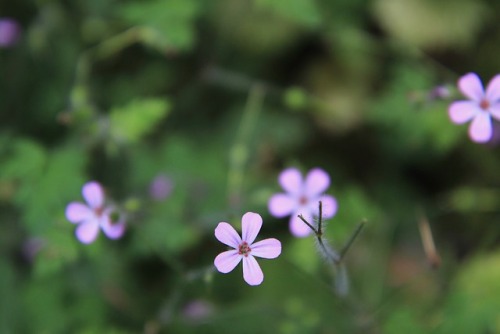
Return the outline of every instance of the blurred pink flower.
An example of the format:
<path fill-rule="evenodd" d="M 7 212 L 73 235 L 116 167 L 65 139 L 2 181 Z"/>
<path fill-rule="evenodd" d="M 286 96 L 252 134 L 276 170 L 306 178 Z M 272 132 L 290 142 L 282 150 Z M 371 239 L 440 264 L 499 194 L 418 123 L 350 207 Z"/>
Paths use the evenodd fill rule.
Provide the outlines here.
<path fill-rule="evenodd" d="M 79 202 L 71 202 L 66 208 L 66 218 L 72 223 L 79 224 L 76 230 L 76 235 L 79 241 L 86 244 L 93 242 L 97 237 L 100 227 L 106 236 L 112 239 L 118 239 L 123 235 L 125 228 L 125 224 L 123 220 L 117 222 L 113 222 L 112 216 L 115 210 L 112 206 L 104 206 L 105 198 L 104 192 L 101 186 L 98 182 L 92 181 L 85 184 L 82 189 L 82 194 L 87 204 Z"/>
<path fill-rule="evenodd" d="M 164 174 L 158 174 L 152 181 L 149 188 L 149 193 L 151 198 L 157 201 L 161 201 L 165 199 L 169 196 L 172 191 L 173 187 L 173 180 Z"/>
<path fill-rule="evenodd" d="M 215 230 L 215 235 L 218 240 L 234 249 L 219 254 L 214 260 L 214 264 L 218 271 L 222 273 L 227 273 L 231 271 L 243 260 L 243 276 L 245 281 L 250 285 L 258 285 L 262 283 L 263 279 L 263 273 L 254 256 L 263 258 L 272 259 L 278 257 L 281 252 L 281 244 L 279 240 L 272 238 L 253 243 L 262 226 L 262 219 L 260 215 L 252 212 L 248 212 L 242 216 L 242 239 L 232 226 L 225 222 L 219 223 Z"/>
<path fill-rule="evenodd" d="M 299 213 L 308 221 L 312 222 L 314 217 L 319 215 L 318 209 L 320 200 L 322 203 L 322 216 L 327 219 L 333 217 L 337 211 L 337 202 L 335 198 L 329 195 L 323 194 L 330 185 L 330 180 L 329 176 L 324 170 L 317 168 L 311 169 L 304 180 L 299 170 L 295 168 L 290 168 L 283 171 L 279 176 L 279 183 L 287 193 L 279 193 L 272 196 L 268 203 L 269 210 L 272 215 L 279 218 L 291 215 L 289 226 L 291 233 L 295 236 L 300 237 L 304 237 L 312 233 L 311 229 L 298 218 Z"/>
<path fill-rule="evenodd" d="M 500 75 L 496 75 L 489 83 L 485 93 L 480 78 L 474 73 L 468 73 L 460 78 L 458 82 L 458 86 L 460 90 L 469 100 L 465 100 L 453 102 L 449 107 L 449 115 L 452 121 L 457 124 L 462 124 L 471 121 L 469 129 L 469 136 L 475 142 L 484 143 L 490 140 L 492 136 L 492 122 L 491 117 L 500 120 Z"/>
<path fill-rule="evenodd" d="M 20 33 L 20 28 L 18 23 L 14 20 L 10 18 L 0 18 L 0 48 L 6 48 L 16 43 L 19 37 Z"/>

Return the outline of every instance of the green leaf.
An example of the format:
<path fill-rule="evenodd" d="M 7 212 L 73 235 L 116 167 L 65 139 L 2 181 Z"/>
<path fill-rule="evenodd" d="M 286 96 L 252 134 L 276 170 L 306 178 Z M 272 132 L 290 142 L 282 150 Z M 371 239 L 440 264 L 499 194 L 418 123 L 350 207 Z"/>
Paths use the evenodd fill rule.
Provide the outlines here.
<path fill-rule="evenodd" d="M 8 155 L 6 161 L 0 167 L 0 179 L 9 180 L 34 180 L 40 177 L 47 160 L 47 155 L 43 147 L 37 143 L 26 139 L 21 139 L 14 141 L 10 149 L 10 155 Z"/>
<path fill-rule="evenodd" d="M 379 22 L 390 34 L 411 45 L 422 47 L 433 47 L 442 48 L 448 46 L 463 46 L 474 42 L 477 32 L 487 20 L 488 15 L 482 2 L 470 0 L 442 1 L 421 0 L 379 0 L 374 3 L 375 15 Z"/>
<path fill-rule="evenodd" d="M 170 105 L 168 101 L 163 99 L 151 99 L 134 100 L 125 106 L 113 109 L 110 115 L 110 134 L 113 139 L 120 143 L 136 143 L 144 136 L 153 130 L 154 126 L 163 118 L 166 117 L 170 110 Z"/>
<path fill-rule="evenodd" d="M 158 42 L 168 47 L 174 47 L 183 50 L 187 50 L 191 48 L 195 41 L 195 36 L 194 21 L 197 17 L 199 10 L 199 2 L 194 0 L 174 0 L 164 1 L 156 0 L 154 1 L 140 1 L 122 5 L 120 12 L 121 17 L 133 24 L 147 26 L 153 28 L 159 32 L 162 38 Z"/>
<path fill-rule="evenodd" d="M 259 8 L 268 10 L 277 15 L 303 25 L 309 27 L 317 27 L 321 22 L 320 12 L 313 0 L 256 0 L 256 4 Z"/>
<path fill-rule="evenodd" d="M 444 311 L 444 322 L 440 331 L 442 333 L 497 333 L 500 329 L 500 300 L 498 296 L 500 296 L 500 251 L 495 253 L 486 255 L 474 259 L 464 265 L 456 278 L 452 283 L 450 295 L 446 301 Z"/>

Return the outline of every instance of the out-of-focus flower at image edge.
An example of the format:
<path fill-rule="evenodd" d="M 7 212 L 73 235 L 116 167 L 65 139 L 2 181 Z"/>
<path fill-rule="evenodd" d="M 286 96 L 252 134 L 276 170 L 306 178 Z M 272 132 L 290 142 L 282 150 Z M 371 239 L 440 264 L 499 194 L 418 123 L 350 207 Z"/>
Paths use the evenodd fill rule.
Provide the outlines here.
<path fill-rule="evenodd" d="M 476 73 L 469 73 L 458 79 L 458 89 L 470 100 L 465 100 L 453 102 L 449 107 L 449 115 L 452 121 L 457 124 L 462 124 L 471 121 L 469 129 L 469 136 L 474 142 L 481 143 L 488 142 L 493 136 L 492 116 L 495 120 L 500 121 L 500 74 L 493 77 L 487 86 L 486 93 L 480 79 Z"/>
<path fill-rule="evenodd" d="M 76 235 L 79 241 L 85 244 L 92 243 L 96 238 L 100 228 L 106 236 L 111 239 L 117 239 L 121 237 L 125 230 L 125 223 L 122 218 L 115 222 L 113 217 L 117 210 L 112 206 L 105 206 L 105 195 L 102 187 L 98 182 L 92 181 L 85 184 L 82 189 L 82 194 L 87 204 L 79 202 L 71 202 L 66 208 L 66 217 L 71 223 L 78 224 L 76 231 Z"/>
<path fill-rule="evenodd" d="M 14 19 L 8 18 L 2 17 L 4 18 L 0 18 L 0 48 L 6 48 L 10 47 L 16 43 L 19 38 L 21 30 L 19 24 Z"/>
<path fill-rule="evenodd" d="M 281 253 L 281 242 L 274 238 L 265 239 L 255 243 L 254 242 L 262 226 L 262 219 L 260 215 L 252 212 L 248 212 L 242 216 L 242 238 L 231 225 L 225 222 L 220 222 L 215 230 L 215 236 L 218 240 L 234 249 L 220 253 L 214 260 L 214 264 L 218 271 L 222 273 L 229 273 L 243 260 L 243 276 L 245 281 L 250 285 L 258 285 L 262 283 L 264 277 L 261 269 L 255 258 L 256 257 L 271 259 L 278 257 Z"/>
<path fill-rule="evenodd" d="M 310 169 L 304 180 L 299 170 L 295 168 L 288 168 L 279 175 L 279 183 L 286 192 L 273 195 L 268 202 L 269 211 L 274 217 L 281 218 L 290 215 L 289 227 L 292 234 L 297 237 L 305 237 L 312 233 L 311 229 L 300 220 L 297 215 L 301 214 L 307 221 L 313 221 L 313 217 L 319 217 L 318 204 L 320 200 L 323 205 L 322 217 L 326 219 L 331 218 L 336 214 L 338 205 L 336 199 L 332 196 L 323 193 L 328 189 L 330 182 L 330 177 L 325 171 L 319 168 Z"/>

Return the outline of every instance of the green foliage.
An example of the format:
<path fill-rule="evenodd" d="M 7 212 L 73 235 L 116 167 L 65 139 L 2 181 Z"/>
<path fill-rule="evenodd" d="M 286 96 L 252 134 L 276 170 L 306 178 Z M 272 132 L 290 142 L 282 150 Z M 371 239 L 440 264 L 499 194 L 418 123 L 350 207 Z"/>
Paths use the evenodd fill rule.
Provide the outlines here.
<path fill-rule="evenodd" d="M 374 102 L 367 119 L 376 123 L 384 132 L 382 142 L 388 150 L 402 156 L 407 155 L 411 156 L 416 154 L 421 156 L 431 154 L 442 154 L 452 149 L 459 139 L 464 137 L 464 133 L 456 126 L 452 124 L 448 117 L 446 105 L 436 104 L 426 108 L 419 108 L 412 104 L 409 98 L 409 94 L 433 85 L 431 75 L 425 69 L 412 67 L 405 65 L 398 65 L 395 69 L 383 94 Z"/>
<path fill-rule="evenodd" d="M 491 16 L 500 10 L 496 1 L 375 0 L 126 0 L 35 1 L 20 0 L 1 3 L 2 16 L 11 16 L 22 26 L 18 42 L 0 48 L 0 333 L 380 333 L 462 333 L 500 332 L 498 313 L 499 268 L 498 263 L 500 158 L 496 139 L 486 145 L 471 143 L 467 135 L 468 124 L 457 126 L 448 119 L 448 104 L 463 97 L 455 85 L 462 73 L 477 72 L 485 82 L 497 73 L 500 48 L 500 24 Z M 338 200 L 338 213 L 326 222 L 324 239 L 340 251 L 364 218 L 367 222 L 343 260 L 340 273 L 319 254 L 313 237 L 297 239 L 289 234 L 288 217 L 272 218 L 267 207 L 270 196 L 281 190 L 277 177 L 283 168 L 295 166 L 305 171 L 318 166 L 331 173 L 331 187 L 326 191 Z M 214 237 L 214 227 L 223 220 L 241 231 L 241 216 L 249 210 L 261 214 L 264 223 L 257 239 L 276 238 L 282 242 L 282 254 L 276 259 L 258 259 L 265 276 L 262 286 L 252 287 L 243 282 L 241 265 L 225 276 L 214 269 L 214 257 L 227 248 Z M 82 186 L 93 179 L 105 188 L 106 201 L 126 222 L 126 234 L 118 240 L 109 239 L 101 229 L 95 242 L 83 246 L 74 235 L 77 226 L 64 217 L 69 202 L 84 202 Z M 442 266 L 431 269 L 418 223 L 421 216 L 428 218 Z M 173 186 L 166 199 L 153 198 L 150 186 L 158 175 L 166 176 Z M 449 87 L 451 97 L 433 96 L 435 86 Z M 339 296 L 336 281 L 351 287 L 347 296 Z"/>
<path fill-rule="evenodd" d="M 5 180 L 13 182 L 17 185 L 13 200 L 20 208 L 25 226 L 31 233 L 42 233 L 53 224 L 64 208 L 68 200 L 74 197 L 77 192 L 75 190 L 80 188 L 84 181 L 82 172 L 87 158 L 82 153 L 69 148 L 65 148 L 47 152 L 36 143 L 26 140 L 22 140 L 14 143 L 8 163 L 2 166 L 0 173 Z"/>
<path fill-rule="evenodd" d="M 395 0 L 377 0 L 375 4 L 375 13 L 380 23 L 392 35 L 401 40 L 407 41 L 414 45 L 426 47 L 442 48 L 450 45 L 457 46 L 470 45 L 474 40 L 475 32 L 479 29 L 484 18 L 489 16 L 485 13 L 485 7 L 481 2 L 466 0 L 453 1 L 407 0 L 403 1 Z"/>
<path fill-rule="evenodd" d="M 167 116 L 170 111 L 170 105 L 167 100 L 157 99 L 144 99 L 140 100 L 135 100 L 122 107 L 114 108 L 110 113 L 110 134 L 113 139 L 120 143 L 136 143 L 144 136 L 153 130 L 153 127 L 163 118 Z"/>
<path fill-rule="evenodd" d="M 473 259 L 463 266 L 452 284 L 450 294 L 446 301 L 442 320 L 443 320 L 439 333 L 450 333 L 465 332 L 469 333 L 478 332 L 498 332 L 500 324 L 500 300 L 497 298 L 500 293 L 500 253 L 498 250 L 494 253 Z"/>
<path fill-rule="evenodd" d="M 257 8 L 265 9 L 277 15 L 308 27 L 317 27 L 321 22 L 321 17 L 320 12 L 316 5 L 315 1 L 305 0 L 254 0 Z"/>
<path fill-rule="evenodd" d="M 133 24 L 149 26 L 157 30 L 160 34 L 161 40 L 158 42 L 168 47 L 172 47 L 176 49 L 185 50 L 191 49 L 196 39 L 196 35 L 194 27 L 194 22 L 200 10 L 200 2 L 195 0 L 171 0 L 167 1 L 155 0 L 151 0 L 146 2 L 141 1 L 128 3 L 120 7 L 119 13 L 124 19 Z"/>

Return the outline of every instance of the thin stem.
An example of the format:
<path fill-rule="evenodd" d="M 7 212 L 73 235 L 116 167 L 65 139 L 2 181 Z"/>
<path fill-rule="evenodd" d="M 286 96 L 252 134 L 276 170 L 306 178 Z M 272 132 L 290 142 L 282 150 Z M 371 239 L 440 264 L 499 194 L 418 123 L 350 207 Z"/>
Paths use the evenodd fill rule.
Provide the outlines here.
<path fill-rule="evenodd" d="M 245 167 L 249 156 L 249 143 L 253 131 L 255 127 L 262 108 L 265 92 L 262 86 L 258 84 L 251 87 L 238 131 L 237 137 L 234 144 L 230 149 L 229 158 L 228 187 L 228 195 L 231 205 L 235 204 L 239 205 L 241 194 L 241 190 L 243 183 L 245 171 Z"/>
<path fill-rule="evenodd" d="M 361 221 L 363 222 L 359 223 L 356 229 L 346 244 L 343 248 L 340 253 L 340 257 L 339 261 L 341 261 L 344 257 L 351 246 L 363 228 L 366 222 L 365 221 Z"/>
<path fill-rule="evenodd" d="M 318 236 L 318 232 L 310 223 L 306 221 L 304 217 L 300 214 L 298 216 L 299 220 L 300 219 L 314 232 L 316 236 Z"/>
<path fill-rule="evenodd" d="M 317 234 L 320 236 L 322 236 L 322 201 L 319 201 L 319 205 L 318 203 L 319 209 L 318 225 L 318 229 Z"/>

